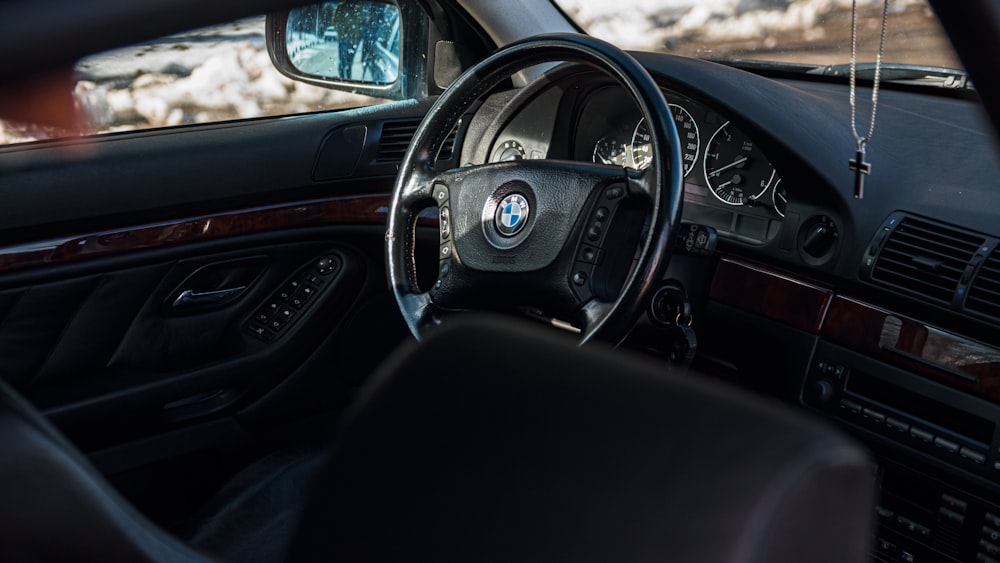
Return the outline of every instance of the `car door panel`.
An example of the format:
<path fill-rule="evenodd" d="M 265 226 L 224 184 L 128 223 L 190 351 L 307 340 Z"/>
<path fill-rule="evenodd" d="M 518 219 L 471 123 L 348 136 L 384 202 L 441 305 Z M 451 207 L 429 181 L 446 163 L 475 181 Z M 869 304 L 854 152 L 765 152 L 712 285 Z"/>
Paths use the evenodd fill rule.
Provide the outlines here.
<path fill-rule="evenodd" d="M 58 141 L 0 147 L 0 320 L 0 376 L 18 387 L 140 510 L 168 527 L 182 522 L 244 463 L 275 449 L 322 443 L 335 430 L 339 415 L 377 364 L 409 334 L 384 283 L 384 227 L 392 185 L 405 150 L 431 100 L 350 110 L 108 135 L 80 141 Z M 262 339 L 250 329 L 255 315 L 290 283 L 332 252 L 340 267 L 305 310 L 271 339 Z M 177 314 L 171 306 L 185 290 L 197 295 L 242 287 L 231 300 Z M 429 262 L 420 273 L 436 275 L 437 222 L 429 216 L 418 230 L 417 252 Z M 232 261 L 262 261 L 260 272 L 220 274 L 185 285 L 199 271 Z M 457 167 L 462 126 L 448 137 L 437 161 L 442 169 Z"/>
<path fill-rule="evenodd" d="M 109 135 L 82 142 L 58 141 L 0 148 L 0 303 L 0 376 L 12 383 L 75 443 L 137 505 L 165 524 L 181 520 L 242 463 L 274 448 L 319 441 L 334 430 L 339 412 L 385 354 L 408 335 L 385 287 L 382 252 L 389 191 L 408 140 L 428 105 L 427 101 L 390 104 L 364 109 Z M 306 307 L 294 310 L 290 323 L 263 340 L 249 328 L 262 308 L 327 256 L 335 256 L 338 267 Z M 172 304 L 188 289 L 197 296 L 242 287 L 225 301 L 176 312 Z M 436 229 L 423 234 L 422 252 L 436 262 Z M 454 134 L 440 161 L 442 168 L 458 166 Z"/>

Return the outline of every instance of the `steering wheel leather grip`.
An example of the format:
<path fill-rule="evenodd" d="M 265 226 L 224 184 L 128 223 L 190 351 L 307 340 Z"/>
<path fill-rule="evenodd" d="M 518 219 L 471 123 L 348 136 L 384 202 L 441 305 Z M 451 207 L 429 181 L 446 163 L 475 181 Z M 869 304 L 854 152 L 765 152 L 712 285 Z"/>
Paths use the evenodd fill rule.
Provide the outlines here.
<path fill-rule="evenodd" d="M 670 260 L 671 242 L 681 218 L 683 181 L 680 141 L 667 101 L 651 76 L 634 58 L 612 45 L 589 36 L 570 34 L 545 34 L 506 45 L 462 74 L 437 100 L 419 126 L 404 157 L 391 199 L 386 237 L 386 267 L 390 288 L 410 330 L 417 339 L 450 312 L 484 308 L 539 307 L 581 327 L 580 344 L 593 340 L 617 342 L 624 338 L 652 295 Z M 552 160 L 501 162 L 437 172 L 433 167 L 435 157 L 460 118 L 481 98 L 509 76 L 531 66 L 553 62 L 579 63 L 599 70 L 616 80 L 632 96 L 649 127 L 653 152 L 653 165 L 642 172 L 604 165 Z M 440 277 L 434 287 L 422 292 L 418 285 L 414 252 L 416 216 L 422 209 L 437 204 L 441 213 Z M 617 269 L 602 283 L 578 268 L 582 250 L 594 241 L 607 246 L 604 256 L 617 256 Z M 633 264 L 632 248 L 622 241 L 638 242 L 639 251 Z M 588 271 L 606 274 L 608 267 Z"/>

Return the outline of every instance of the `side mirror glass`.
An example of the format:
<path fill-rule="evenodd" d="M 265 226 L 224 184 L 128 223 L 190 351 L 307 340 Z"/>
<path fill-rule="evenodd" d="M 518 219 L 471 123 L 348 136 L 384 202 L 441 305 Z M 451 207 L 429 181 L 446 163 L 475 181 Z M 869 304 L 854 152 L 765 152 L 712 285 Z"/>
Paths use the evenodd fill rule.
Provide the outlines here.
<path fill-rule="evenodd" d="M 285 48 L 291 64 L 300 72 L 321 78 L 378 85 L 388 85 L 396 81 L 399 75 L 400 31 L 400 15 L 397 5 L 367 1 L 330 2 L 293 9 L 289 13 L 286 25 Z"/>
<path fill-rule="evenodd" d="M 306 83 L 388 99 L 400 99 L 413 96 L 423 80 L 426 63 L 426 23 L 408 3 L 398 3 L 394 0 L 331 0 L 268 15 L 267 20 L 267 48 L 273 63 L 286 76 Z"/>

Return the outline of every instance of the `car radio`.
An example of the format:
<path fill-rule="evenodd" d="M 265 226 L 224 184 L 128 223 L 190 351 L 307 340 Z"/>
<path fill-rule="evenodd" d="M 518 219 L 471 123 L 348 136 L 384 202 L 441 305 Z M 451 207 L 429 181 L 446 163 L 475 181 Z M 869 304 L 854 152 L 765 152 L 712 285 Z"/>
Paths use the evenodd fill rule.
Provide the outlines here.
<path fill-rule="evenodd" d="M 810 369 L 802 390 L 803 403 L 830 416 L 884 437 L 895 444 L 930 456 L 953 467 L 991 481 L 1000 479 L 1000 452 L 997 448 L 996 421 L 1000 419 L 1000 406 L 945 385 L 871 359 L 843 348 L 821 341 L 817 346 Z"/>

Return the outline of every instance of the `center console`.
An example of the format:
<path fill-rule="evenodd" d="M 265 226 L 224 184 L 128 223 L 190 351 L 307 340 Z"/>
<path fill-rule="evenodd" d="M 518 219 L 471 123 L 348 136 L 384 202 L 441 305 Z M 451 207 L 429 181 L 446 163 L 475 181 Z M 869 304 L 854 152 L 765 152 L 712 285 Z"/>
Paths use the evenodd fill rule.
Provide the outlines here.
<path fill-rule="evenodd" d="M 953 387 L 820 339 L 800 396 L 805 405 L 841 422 L 872 446 L 878 458 L 877 477 L 881 495 L 876 511 L 879 525 L 875 540 L 876 557 L 886 561 L 972 561 L 1000 563 L 1000 506 L 993 501 L 1000 498 L 1000 438 L 996 422 L 1000 419 L 1000 405 Z"/>

